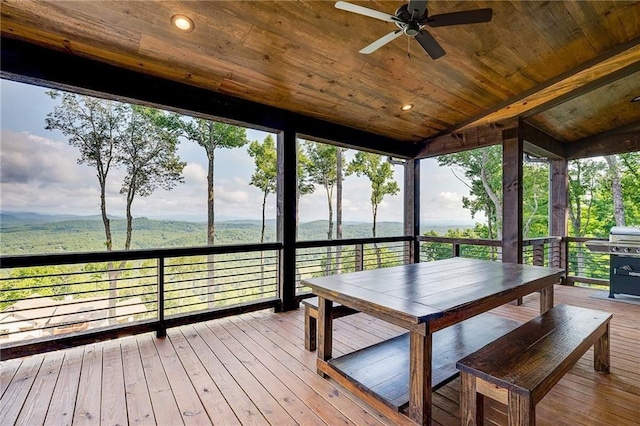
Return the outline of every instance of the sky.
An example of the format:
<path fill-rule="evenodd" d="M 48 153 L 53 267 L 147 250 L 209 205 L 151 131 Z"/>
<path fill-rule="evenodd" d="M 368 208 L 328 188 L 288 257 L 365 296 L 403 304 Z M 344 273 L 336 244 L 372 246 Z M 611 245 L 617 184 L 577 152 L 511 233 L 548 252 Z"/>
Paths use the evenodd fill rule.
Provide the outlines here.
<path fill-rule="evenodd" d="M 5 211 L 24 211 L 49 214 L 99 215 L 99 187 L 94 168 L 77 164 L 79 150 L 68 144 L 67 139 L 61 132 L 45 130 L 45 118 L 57 103 L 45 94 L 46 88 L 0 79 L 0 210 Z M 136 197 L 132 209 L 134 217 L 197 221 L 206 221 L 206 174 L 207 160 L 203 147 L 185 140 L 179 144 L 178 154 L 187 164 L 183 172 L 185 182 L 169 191 L 158 189 L 149 197 Z M 262 192 L 249 184 L 255 165 L 245 148 L 216 150 L 215 175 L 215 220 L 261 219 Z M 462 208 L 462 197 L 469 194 L 467 186 L 456 178 L 450 168 L 438 166 L 435 159 L 421 160 L 421 223 L 470 224 L 474 222 L 468 211 Z M 343 190 L 343 222 L 371 222 L 370 183 L 366 177 L 349 176 L 345 180 Z M 301 223 L 328 218 L 327 198 L 323 187 L 317 187 L 314 193 L 301 197 L 299 209 Z M 378 221 L 403 221 L 403 167 L 394 165 L 394 176 L 402 191 L 397 196 L 386 196 L 379 208 Z M 118 193 L 124 174 L 123 170 L 116 169 L 110 172 L 107 188 L 107 207 L 109 215 L 125 217 L 125 198 Z M 248 128 L 246 139 L 262 141 L 269 133 Z M 275 194 L 268 197 L 266 218 L 275 219 Z M 348 161 L 356 152 L 350 149 L 346 155 Z"/>

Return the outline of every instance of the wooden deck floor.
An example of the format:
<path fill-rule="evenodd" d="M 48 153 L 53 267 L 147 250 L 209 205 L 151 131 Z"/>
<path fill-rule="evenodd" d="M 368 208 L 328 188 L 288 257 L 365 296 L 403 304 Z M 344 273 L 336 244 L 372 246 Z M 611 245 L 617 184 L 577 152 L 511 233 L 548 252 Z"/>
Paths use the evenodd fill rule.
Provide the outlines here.
<path fill-rule="evenodd" d="M 303 309 L 292 313 L 278 314 L 266 311 L 172 329 L 165 340 L 147 334 L 14 360 L 0 362 L 0 425 L 73 424 L 158 424 L 163 425 L 204 424 L 291 425 L 340 424 L 379 425 L 391 422 L 333 382 L 316 375 L 315 354 L 304 350 Z M 614 312 L 611 331 L 611 374 L 603 375 L 593 371 L 591 349 L 537 406 L 538 425 L 640 425 L 640 305 L 589 298 L 594 290 L 556 286 L 556 304 L 565 303 Z M 336 320 L 334 354 L 344 353 L 399 334 L 402 330 L 361 313 Z M 459 383 L 457 379 L 434 394 L 434 424 L 459 425 Z M 526 297 L 524 306 L 507 305 L 496 309 L 495 313 L 524 321 L 538 314 L 538 295 Z M 488 424 L 506 424 L 504 406 L 490 401 L 485 408 Z"/>

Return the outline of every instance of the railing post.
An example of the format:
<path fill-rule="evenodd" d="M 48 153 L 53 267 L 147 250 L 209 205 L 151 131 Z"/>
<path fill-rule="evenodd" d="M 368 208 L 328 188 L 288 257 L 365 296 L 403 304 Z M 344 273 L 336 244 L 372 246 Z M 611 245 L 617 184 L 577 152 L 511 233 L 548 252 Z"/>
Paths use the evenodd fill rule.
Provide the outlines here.
<path fill-rule="evenodd" d="M 453 256 L 456 257 L 460 257 L 460 244 L 456 243 L 453 243 Z"/>
<path fill-rule="evenodd" d="M 536 242 L 533 246 L 533 265 L 540 266 L 544 266 L 544 243 L 540 244 Z"/>
<path fill-rule="evenodd" d="M 158 293 L 157 297 L 158 321 L 158 327 L 156 333 L 156 338 L 162 338 L 166 337 L 166 327 L 164 315 L 165 307 L 165 283 L 164 268 L 165 266 L 164 257 L 160 257 L 158 260 Z"/>
<path fill-rule="evenodd" d="M 364 248 L 363 244 L 356 244 L 355 249 L 355 269 L 356 271 L 360 271 L 364 270 Z"/>

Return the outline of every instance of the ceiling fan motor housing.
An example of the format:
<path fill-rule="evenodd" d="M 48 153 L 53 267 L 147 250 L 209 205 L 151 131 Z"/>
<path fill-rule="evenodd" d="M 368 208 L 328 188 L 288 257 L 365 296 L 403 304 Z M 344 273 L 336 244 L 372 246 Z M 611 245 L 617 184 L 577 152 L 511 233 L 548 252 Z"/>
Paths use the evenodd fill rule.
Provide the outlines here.
<path fill-rule="evenodd" d="M 422 17 L 414 17 L 412 13 L 408 9 L 408 4 L 404 4 L 396 10 L 395 16 L 397 17 L 396 25 L 403 30 L 404 33 L 408 36 L 415 37 L 419 32 L 421 28 L 420 22 L 421 18 L 426 20 L 427 14 L 426 10 Z"/>

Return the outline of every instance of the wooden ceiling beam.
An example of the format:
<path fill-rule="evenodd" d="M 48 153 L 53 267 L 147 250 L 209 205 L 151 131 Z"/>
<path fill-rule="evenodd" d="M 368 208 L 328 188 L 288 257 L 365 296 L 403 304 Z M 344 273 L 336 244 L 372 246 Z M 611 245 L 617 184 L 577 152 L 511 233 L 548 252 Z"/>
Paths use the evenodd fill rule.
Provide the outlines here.
<path fill-rule="evenodd" d="M 637 71 L 640 66 L 640 37 L 636 37 L 628 42 L 621 44 L 573 69 L 561 74 L 554 78 L 536 86 L 489 109 L 476 116 L 454 126 L 445 132 L 449 133 L 456 132 L 482 126 L 512 118 L 528 116 L 531 111 L 539 113 L 548 108 L 602 86 Z"/>
<path fill-rule="evenodd" d="M 1 40 L 0 77 L 31 84 L 126 102 L 133 102 L 149 106 L 167 109 L 181 113 L 268 131 L 288 130 L 323 140 L 332 141 L 346 147 L 365 150 L 401 158 L 412 158 L 417 145 L 318 119 L 294 112 L 235 97 L 119 67 L 106 63 L 2 36 Z"/>
<path fill-rule="evenodd" d="M 612 130 L 571 143 L 566 146 L 566 159 L 579 159 L 597 156 L 610 155 L 629 152 L 640 151 L 640 121 L 639 121 Z"/>
<path fill-rule="evenodd" d="M 549 134 L 527 123 L 523 123 L 524 152 L 539 157 L 553 159 L 564 159 L 566 156 L 564 144 Z"/>
<path fill-rule="evenodd" d="M 515 119 L 502 122 L 439 136 L 429 139 L 421 143 L 416 155 L 416 159 L 432 157 L 485 147 L 490 145 L 501 144 L 503 139 L 503 131 L 515 128 L 519 125 Z"/>

